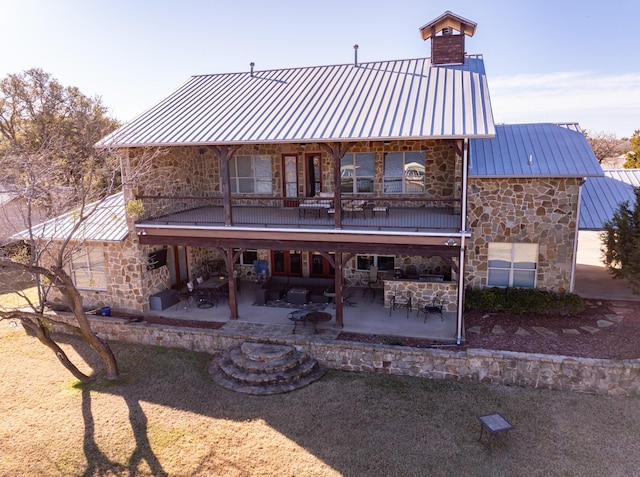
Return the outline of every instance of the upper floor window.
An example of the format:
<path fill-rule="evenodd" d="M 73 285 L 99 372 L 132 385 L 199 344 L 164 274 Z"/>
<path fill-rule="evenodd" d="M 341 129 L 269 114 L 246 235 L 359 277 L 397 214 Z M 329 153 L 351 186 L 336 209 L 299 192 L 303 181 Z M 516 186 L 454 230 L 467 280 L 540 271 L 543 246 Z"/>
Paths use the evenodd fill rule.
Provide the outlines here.
<path fill-rule="evenodd" d="M 253 155 L 249 156 L 235 156 L 230 160 L 230 164 L 231 193 L 242 194 L 271 194 L 273 186 L 272 183 L 272 162 L 270 156 L 262 155 Z"/>
<path fill-rule="evenodd" d="M 425 167 L 426 161 L 424 152 L 390 152 L 384 154 L 384 166 L 383 191 L 388 194 L 403 193 L 410 194 L 425 193 Z"/>
<path fill-rule="evenodd" d="M 538 244 L 508 243 L 488 243 L 488 271 L 487 286 L 510 287 L 535 288 L 536 284 L 538 249 Z"/>
<path fill-rule="evenodd" d="M 373 193 L 374 171 L 375 157 L 374 153 L 358 153 L 354 154 L 346 154 L 341 160 L 341 192 L 344 194 L 368 194 Z"/>
<path fill-rule="evenodd" d="M 107 290 L 107 281 L 104 255 L 101 248 L 90 248 L 77 251 L 72 254 L 71 264 L 71 273 L 74 283 L 78 289 L 93 290 Z"/>

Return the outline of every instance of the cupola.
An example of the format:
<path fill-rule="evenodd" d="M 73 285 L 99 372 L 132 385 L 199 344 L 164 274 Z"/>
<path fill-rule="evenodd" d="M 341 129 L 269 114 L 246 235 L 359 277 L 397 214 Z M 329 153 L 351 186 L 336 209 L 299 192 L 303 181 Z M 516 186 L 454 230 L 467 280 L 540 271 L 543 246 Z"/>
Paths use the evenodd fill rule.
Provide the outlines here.
<path fill-rule="evenodd" d="M 463 64 L 465 55 L 465 35 L 473 36 L 477 24 L 471 21 L 447 11 L 440 16 L 424 26 L 420 27 L 420 33 L 423 40 L 431 39 L 431 59 L 432 65 L 451 64 Z"/>

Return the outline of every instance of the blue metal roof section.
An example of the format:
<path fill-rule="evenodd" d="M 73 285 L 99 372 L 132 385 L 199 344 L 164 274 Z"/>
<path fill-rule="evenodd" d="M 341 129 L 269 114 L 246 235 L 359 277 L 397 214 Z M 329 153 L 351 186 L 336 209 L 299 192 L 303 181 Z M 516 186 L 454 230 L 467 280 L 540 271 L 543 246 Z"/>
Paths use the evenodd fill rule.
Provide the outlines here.
<path fill-rule="evenodd" d="M 640 186 L 640 169 L 623 169 L 621 170 L 604 170 L 604 177 L 587 179 L 582 190 L 582 197 L 579 229 L 584 230 L 604 230 L 604 223 L 611 219 L 621 203 L 628 200 L 632 206 L 635 202 L 635 188 Z"/>
<path fill-rule="evenodd" d="M 98 146 L 152 146 L 344 141 L 445 138 L 492 137 L 495 133 L 488 87 L 482 55 L 468 55 L 462 65 L 432 66 L 429 58 L 271 70 L 240 73 L 193 76 L 174 93 L 99 142 Z"/>
<path fill-rule="evenodd" d="M 88 216 L 71 238 L 77 241 L 121 242 L 126 238 L 129 232 L 126 219 L 124 196 L 122 192 L 107 197 L 101 201 L 95 202 L 85 206 L 84 214 Z M 40 239 L 57 240 L 65 240 L 71 234 L 79 219 L 78 210 L 75 210 L 47 221 L 32 228 L 33 236 Z M 27 230 L 13 236 L 20 239 L 30 238 Z"/>
<path fill-rule="evenodd" d="M 584 135 L 577 124 L 535 123 L 537 124 L 496 125 L 496 137 L 488 139 L 470 139 L 469 176 L 489 178 L 495 177 L 598 177 L 604 174 Z"/>

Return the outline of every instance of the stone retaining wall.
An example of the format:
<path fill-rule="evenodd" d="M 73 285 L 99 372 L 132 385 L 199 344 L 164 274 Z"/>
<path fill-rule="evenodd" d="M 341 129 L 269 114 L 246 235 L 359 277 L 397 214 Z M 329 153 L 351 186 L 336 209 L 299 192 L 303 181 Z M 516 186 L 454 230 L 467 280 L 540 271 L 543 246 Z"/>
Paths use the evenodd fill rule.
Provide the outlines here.
<path fill-rule="evenodd" d="M 619 361 L 475 349 L 460 351 L 456 349 L 422 349 L 384 345 L 369 344 L 323 339 L 321 335 L 295 336 L 282 333 L 265 337 L 260 341 L 293 345 L 306 352 L 320 363 L 332 369 L 348 371 L 376 372 L 436 379 L 443 379 L 561 390 L 612 396 L 640 396 L 640 359 Z M 260 325 L 256 325 L 255 333 L 250 336 L 225 330 L 209 330 L 190 328 L 180 328 L 129 322 L 121 319 L 96 317 L 91 319 L 93 328 L 98 335 L 109 340 L 180 348 L 201 352 L 215 353 L 238 346 L 245 341 L 259 341 L 254 337 L 260 334 Z"/>

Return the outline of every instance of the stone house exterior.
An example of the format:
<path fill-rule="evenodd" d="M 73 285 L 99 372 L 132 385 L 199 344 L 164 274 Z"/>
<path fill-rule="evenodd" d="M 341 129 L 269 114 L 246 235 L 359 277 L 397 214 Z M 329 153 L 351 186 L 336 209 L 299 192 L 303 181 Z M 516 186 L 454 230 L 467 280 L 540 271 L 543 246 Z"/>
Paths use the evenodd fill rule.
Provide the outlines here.
<path fill-rule="evenodd" d="M 578 125 L 539 124 L 495 126 L 493 120 L 482 56 L 465 54 L 465 37 L 474 35 L 476 24 L 449 12 L 420 28 L 421 38 L 439 41 L 430 58 L 262 71 L 196 76 L 162 102 L 101 141 L 98 146 L 120 150 L 125 184 L 120 207 L 133 203 L 141 210 L 137 216 L 123 218 L 127 236 L 113 242 L 103 242 L 107 289 L 84 295 L 93 306 L 107 301 L 113 306 L 140 312 L 149 309 L 149 296 L 209 272 L 213 262 L 229 277 L 229 316 L 238 319 L 235 280 L 256 280 L 259 262 L 265 262 L 268 276 L 334 279 L 336 326 L 342 326 L 342 292 L 352 283 L 366 284 L 373 267 L 380 275 L 386 308 L 398 295 L 412 296 L 412 306 L 425 306 L 438 296 L 444 303 L 444 311 L 456 315 L 456 341 L 462 340 L 464 288 L 491 286 L 525 286 L 571 292 L 583 179 L 603 174 Z M 168 266 L 148 270 L 149 253 L 166 249 Z M 159 150 L 141 180 L 126 180 L 145 165 L 145 150 Z"/>

